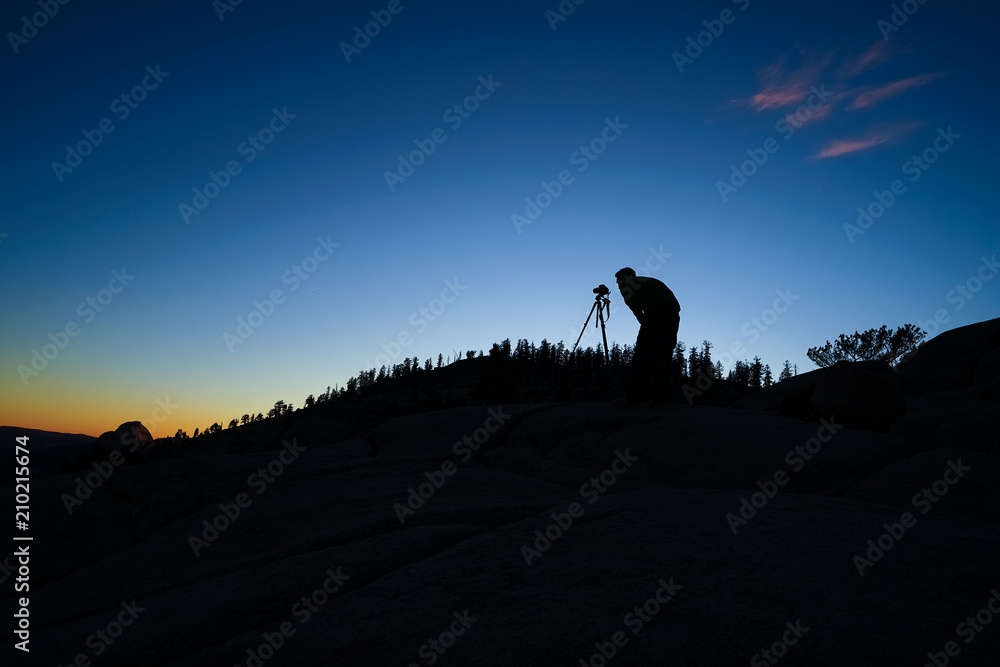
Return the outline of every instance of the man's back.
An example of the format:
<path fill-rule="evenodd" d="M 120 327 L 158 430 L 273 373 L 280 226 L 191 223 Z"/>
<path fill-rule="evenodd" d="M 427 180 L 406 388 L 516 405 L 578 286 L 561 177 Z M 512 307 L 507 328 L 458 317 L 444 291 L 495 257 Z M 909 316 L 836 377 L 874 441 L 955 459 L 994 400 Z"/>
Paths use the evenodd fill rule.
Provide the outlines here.
<path fill-rule="evenodd" d="M 669 314 L 679 313 L 680 305 L 672 291 L 661 281 L 653 277 L 637 276 L 630 279 L 621 291 L 626 304 L 637 316 L 641 313 L 655 312 Z"/>

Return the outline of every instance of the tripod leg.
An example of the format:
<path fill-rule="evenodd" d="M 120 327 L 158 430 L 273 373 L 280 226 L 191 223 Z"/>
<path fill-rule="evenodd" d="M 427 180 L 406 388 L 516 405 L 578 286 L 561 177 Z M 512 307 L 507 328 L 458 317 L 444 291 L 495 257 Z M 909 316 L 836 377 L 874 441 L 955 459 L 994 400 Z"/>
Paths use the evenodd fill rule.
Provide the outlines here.
<path fill-rule="evenodd" d="M 579 336 L 571 352 L 571 356 L 575 351 L 589 323 L 590 318 L 593 316 L 594 310 L 598 305 L 595 301 L 595 303 L 592 307 Z M 600 312 L 599 315 L 600 318 Z"/>
<path fill-rule="evenodd" d="M 605 319 L 602 312 L 599 311 L 598 317 L 601 327 L 605 353 L 606 365 L 608 369 L 609 387 L 611 397 L 614 397 L 614 382 L 613 369 L 611 368 L 609 350 L 606 337 Z"/>
<path fill-rule="evenodd" d="M 603 342 L 604 346 L 606 361 L 610 367 L 609 349 L 606 336 L 605 319 L 602 314 L 599 316 L 602 332 Z"/>

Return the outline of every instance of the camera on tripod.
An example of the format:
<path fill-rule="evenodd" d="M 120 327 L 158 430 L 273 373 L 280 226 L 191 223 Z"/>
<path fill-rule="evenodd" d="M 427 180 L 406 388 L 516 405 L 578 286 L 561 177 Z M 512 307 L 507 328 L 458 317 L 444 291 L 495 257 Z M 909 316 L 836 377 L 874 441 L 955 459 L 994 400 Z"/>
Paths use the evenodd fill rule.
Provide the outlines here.
<path fill-rule="evenodd" d="M 591 319 L 596 311 L 597 315 L 597 319 L 595 322 L 595 327 L 600 326 L 602 331 L 602 337 L 604 345 L 605 364 L 610 364 L 609 351 L 607 343 L 605 323 L 610 317 L 610 305 L 611 301 L 609 297 L 610 290 L 605 284 L 601 284 L 592 290 L 596 296 L 594 302 L 582 329 L 579 337 L 573 347 L 571 354 L 575 352 Z"/>

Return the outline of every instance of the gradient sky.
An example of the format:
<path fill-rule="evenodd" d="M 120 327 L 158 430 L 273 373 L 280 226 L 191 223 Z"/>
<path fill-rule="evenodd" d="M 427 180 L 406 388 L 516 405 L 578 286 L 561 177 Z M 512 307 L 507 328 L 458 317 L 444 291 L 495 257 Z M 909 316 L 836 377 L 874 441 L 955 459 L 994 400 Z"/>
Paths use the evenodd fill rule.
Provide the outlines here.
<path fill-rule="evenodd" d="M 592 289 L 626 265 L 667 282 L 682 304 L 679 338 L 690 346 L 709 338 L 723 362 L 760 356 L 777 373 L 785 358 L 810 371 L 806 350 L 846 332 L 914 322 L 933 333 L 998 316 L 1000 285 L 989 265 L 1000 249 L 997 219 L 997 4 L 932 0 L 895 13 L 890 2 L 585 2 L 563 17 L 557 1 L 346 3 L 246 0 L 236 6 L 210 1 L 69 3 L 43 18 L 37 2 L 15 0 L 2 9 L 5 135 L 0 177 L 4 208 L 0 223 L 0 423 L 96 435 L 138 418 L 158 437 L 269 409 L 278 398 L 295 405 L 375 364 L 483 349 L 504 338 L 574 342 L 593 303 Z M 638 327 L 615 290 L 608 339 L 632 344 Z M 239 344 L 237 326 L 276 290 L 283 301 Z M 366 22 L 392 20 L 345 55 Z M 46 345 L 50 358 L 37 375 L 22 376 Z M 859 206 L 881 215 L 855 229 Z M 199 200 L 213 172 L 224 187 Z M 399 166 L 423 144 L 412 173 Z M 66 152 L 84 142 L 79 163 Z M 593 325 L 583 343 L 600 340 Z"/>

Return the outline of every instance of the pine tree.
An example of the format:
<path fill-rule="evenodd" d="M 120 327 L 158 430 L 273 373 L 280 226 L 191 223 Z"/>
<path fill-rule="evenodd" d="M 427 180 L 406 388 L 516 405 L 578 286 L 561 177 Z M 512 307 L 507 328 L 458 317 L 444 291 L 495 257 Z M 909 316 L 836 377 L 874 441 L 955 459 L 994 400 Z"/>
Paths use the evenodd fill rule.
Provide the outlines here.
<path fill-rule="evenodd" d="M 762 382 L 763 370 L 761 360 L 759 356 L 755 356 L 752 364 L 750 368 L 750 387 L 754 389 L 760 389 L 762 386 Z"/>
<path fill-rule="evenodd" d="M 674 372 L 680 376 L 684 376 L 687 372 L 687 366 L 684 354 L 686 347 L 682 341 L 678 341 L 673 352 L 673 358 Z"/>
<path fill-rule="evenodd" d="M 790 362 L 786 359 L 784 362 L 782 370 L 779 375 L 778 380 L 779 382 L 783 381 L 792 377 L 792 368 Z"/>
<path fill-rule="evenodd" d="M 614 342 L 610 350 L 610 363 L 612 367 L 622 367 L 622 350 L 620 345 L 616 342 Z"/>
<path fill-rule="evenodd" d="M 764 368 L 763 387 L 769 387 L 774 384 L 773 379 L 772 372 L 769 365 L 765 365 Z"/>
<path fill-rule="evenodd" d="M 751 368 L 749 363 L 745 360 L 739 361 L 739 360 L 735 362 L 735 367 L 731 377 L 733 381 L 740 386 L 745 387 L 749 387 L 751 384 Z"/>
<path fill-rule="evenodd" d="M 713 346 L 708 340 L 703 340 L 703 351 L 700 356 L 700 369 L 703 370 L 708 377 L 713 377 L 714 369 L 714 364 L 711 358 L 711 350 Z"/>
<path fill-rule="evenodd" d="M 852 335 L 841 334 L 835 342 L 827 341 L 823 346 L 811 348 L 806 352 L 808 356 L 818 367 L 828 367 L 841 360 L 851 361 L 874 360 L 883 361 L 894 367 L 901 358 L 917 348 L 927 334 L 914 324 L 905 324 L 894 331 L 884 325 L 878 329 L 870 329 L 863 332 L 856 332 Z"/>

